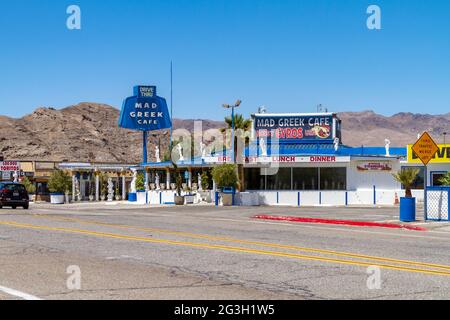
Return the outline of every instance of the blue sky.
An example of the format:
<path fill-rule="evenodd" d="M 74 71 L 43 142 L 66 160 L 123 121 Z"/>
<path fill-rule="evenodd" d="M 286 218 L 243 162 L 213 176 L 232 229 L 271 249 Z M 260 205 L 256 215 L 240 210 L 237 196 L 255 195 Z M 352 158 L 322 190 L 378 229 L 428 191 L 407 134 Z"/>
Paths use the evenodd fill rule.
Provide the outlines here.
<path fill-rule="evenodd" d="M 38 105 L 59 108 L 85 101 L 107 103 L 120 108 L 123 99 L 131 95 L 134 84 L 153 84 L 158 86 L 160 95 L 170 98 L 170 60 L 174 62 L 174 117 L 222 119 L 227 113 L 220 104 L 233 102 L 238 98 L 244 100 L 240 112 L 248 114 L 257 110 L 258 106 L 265 105 L 270 112 L 313 112 L 319 103 L 334 111 L 358 111 L 370 109 L 388 116 L 397 112 L 446 113 L 450 111 L 450 1 L 400 0 L 381 1 L 339 0 L 272 0 L 108 0 L 17 0 L 0 2 L 0 114 L 16 117 L 32 112 Z M 82 13 L 82 29 L 71 31 L 66 28 L 66 8 L 72 4 L 80 5 Z M 366 9 L 371 4 L 378 4 L 382 11 L 382 30 L 368 30 Z"/>

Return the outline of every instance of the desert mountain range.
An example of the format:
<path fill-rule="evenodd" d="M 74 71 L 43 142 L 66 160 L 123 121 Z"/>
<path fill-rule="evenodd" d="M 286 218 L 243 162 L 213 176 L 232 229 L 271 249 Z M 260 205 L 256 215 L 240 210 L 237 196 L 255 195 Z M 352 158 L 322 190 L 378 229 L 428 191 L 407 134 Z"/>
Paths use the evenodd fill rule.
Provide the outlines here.
<path fill-rule="evenodd" d="M 18 119 L 0 116 L 0 153 L 8 160 L 94 161 L 99 162 L 113 162 L 136 163 L 141 161 L 141 137 L 140 133 L 119 128 L 117 122 L 119 115 L 119 110 L 109 105 L 93 103 L 82 103 L 59 110 L 51 108 L 38 108 L 33 113 Z M 393 146 L 404 146 L 415 141 L 418 134 L 426 130 L 430 132 L 437 142 L 442 142 L 442 132 L 450 132 L 450 113 L 443 115 L 436 115 L 405 113 L 399 113 L 389 117 L 377 114 L 372 111 L 338 113 L 343 122 L 343 143 L 352 146 L 383 146 L 386 138 L 390 139 Z M 195 120 L 174 119 L 174 128 L 184 128 L 192 132 Z M 161 144 L 161 150 L 165 150 L 169 142 L 169 134 L 167 133 L 162 137 L 150 137 L 150 144 Z M 226 127 L 223 122 L 208 120 L 203 120 L 203 130 Z M 154 156 L 149 154 L 150 159 Z"/>

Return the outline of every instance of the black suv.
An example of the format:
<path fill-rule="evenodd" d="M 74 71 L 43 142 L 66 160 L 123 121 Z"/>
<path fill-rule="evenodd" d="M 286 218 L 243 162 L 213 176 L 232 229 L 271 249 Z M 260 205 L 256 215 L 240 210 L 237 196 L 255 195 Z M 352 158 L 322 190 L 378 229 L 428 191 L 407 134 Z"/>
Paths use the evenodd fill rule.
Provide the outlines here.
<path fill-rule="evenodd" d="M 29 196 L 24 185 L 16 183 L 10 183 L 0 182 L 0 210 L 4 206 L 8 206 L 14 209 L 18 207 L 22 207 L 25 209 L 29 209 Z"/>

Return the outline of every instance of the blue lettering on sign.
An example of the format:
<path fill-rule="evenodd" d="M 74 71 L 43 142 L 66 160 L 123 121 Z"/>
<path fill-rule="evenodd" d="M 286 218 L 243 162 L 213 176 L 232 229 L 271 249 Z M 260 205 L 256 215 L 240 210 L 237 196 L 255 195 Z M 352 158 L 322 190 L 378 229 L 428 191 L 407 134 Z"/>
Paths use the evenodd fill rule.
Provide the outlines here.
<path fill-rule="evenodd" d="M 128 129 L 144 131 L 151 131 L 171 128 L 172 126 L 171 120 L 166 101 L 165 99 L 156 95 L 156 86 L 134 86 L 134 96 L 125 99 L 122 108 L 119 120 L 119 126 Z"/>

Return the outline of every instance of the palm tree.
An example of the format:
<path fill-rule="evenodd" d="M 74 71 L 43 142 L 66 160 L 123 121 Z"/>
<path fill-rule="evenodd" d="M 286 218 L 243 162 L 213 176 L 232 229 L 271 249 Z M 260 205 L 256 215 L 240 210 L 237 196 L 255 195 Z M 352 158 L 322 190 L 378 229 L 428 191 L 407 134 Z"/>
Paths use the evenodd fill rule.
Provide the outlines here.
<path fill-rule="evenodd" d="M 243 115 L 239 114 L 235 114 L 234 123 L 235 121 L 235 130 L 236 130 L 234 154 L 236 154 L 239 160 L 242 155 L 238 153 L 237 146 L 238 148 L 237 139 L 244 140 L 244 145 L 248 147 L 249 141 L 249 136 L 244 133 L 248 132 L 251 128 L 253 122 L 249 119 L 245 119 Z M 244 168 L 243 161 L 238 161 L 238 166 L 237 166 L 239 181 L 238 188 L 241 192 L 244 188 L 245 181 L 244 176 Z M 222 134 L 227 130 L 232 129 L 232 117 L 225 117 L 225 122 L 228 126 L 228 128 L 221 129 Z"/>
<path fill-rule="evenodd" d="M 412 186 L 417 177 L 418 173 L 419 173 L 419 169 L 415 168 L 406 168 L 408 169 L 403 169 L 393 175 L 394 178 L 405 187 L 405 196 L 408 198 L 412 198 L 412 191 L 411 193 Z"/>

